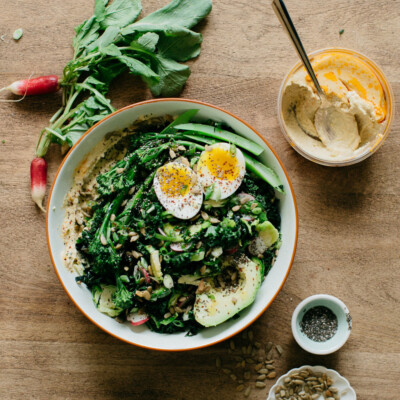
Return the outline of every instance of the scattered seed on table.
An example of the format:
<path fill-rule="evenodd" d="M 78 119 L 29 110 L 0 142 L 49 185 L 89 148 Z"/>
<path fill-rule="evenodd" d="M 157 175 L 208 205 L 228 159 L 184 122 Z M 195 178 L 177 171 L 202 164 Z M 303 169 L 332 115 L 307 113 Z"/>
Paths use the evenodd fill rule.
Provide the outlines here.
<path fill-rule="evenodd" d="M 255 387 L 259 388 L 263 388 L 266 387 L 266 384 L 263 382 L 258 381 L 255 383 Z"/>
<path fill-rule="evenodd" d="M 261 347 L 261 343 L 259 342 L 254 342 L 254 347 L 258 349 L 262 348 Z"/>
<path fill-rule="evenodd" d="M 250 355 L 252 354 L 252 349 L 253 349 L 251 344 L 250 343 L 247 347 L 246 352 L 249 356 Z"/>
<path fill-rule="evenodd" d="M 242 346 L 242 354 L 245 355 L 246 355 L 247 348 L 245 347 L 247 346 Z"/>
<path fill-rule="evenodd" d="M 226 368 L 223 368 L 222 370 L 226 375 L 227 373 L 227 375 L 231 373 L 231 370 Z"/>
<path fill-rule="evenodd" d="M 276 377 L 276 372 L 274 371 L 272 372 L 270 372 L 267 376 L 268 379 L 272 379 Z"/>
<path fill-rule="evenodd" d="M 256 362 L 254 360 L 250 358 L 247 358 L 245 359 L 246 363 L 250 364 L 254 364 Z"/>
<path fill-rule="evenodd" d="M 230 374 L 230 378 L 234 381 L 236 381 L 237 380 L 237 376 L 234 374 Z"/>
<path fill-rule="evenodd" d="M 262 365 L 264 364 L 260 363 L 258 364 L 254 367 L 256 371 L 262 370 L 260 369 L 264 366 Z"/>
<path fill-rule="evenodd" d="M 244 390 L 244 386 L 245 385 L 241 384 L 236 387 L 236 391 L 240 392 Z"/>
<path fill-rule="evenodd" d="M 251 374 L 250 371 L 246 371 L 245 373 L 244 371 L 244 379 L 249 380 L 251 378 Z"/>
<path fill-rule="evenodd" d="M 266 379 L 267 377 L 267 375 L 265 374 L 261 374 L 257 376 L 257 380 L 262 381 Z"/>
<path fill-rule="evenodd" d="M 266 346 L 266 353 L 270 353 L 269 352 L 272 348 L 273 347 L 273 343 L 272 342 L 268 342 Z"/>
<path fill-rule="evenodd" d="M 248 333 L 248 339 L 252 342 L 254 339 L 254 335 L 253 331 L 250 330 Z"/>
<path fill-rule="evenodd" d="M 283 353 L 283 350 L 281 346 L 279 345 L 277 345 L 275 346 L 277 351 L 279 354 L 280 357 Z"/>
<path fill-rule="evenodd" d="M 235 347 L 235 343 L 232 339 L 229 344 L 231 349 L 231 350 L 235 350 L 236 346 Z"/>
<path fill-rule="evenodd" d="M 251 391 L 251 387 L 249 386 L 248 386 L 245 391 L 244 394 L 245 397 L 249 397 Z"/>
<path fill-rule="evenodd" d="M 268 374 L 269 372 L 269 370 L 264 368 L 261 369 L 257 372 L 260 374 Z"/>

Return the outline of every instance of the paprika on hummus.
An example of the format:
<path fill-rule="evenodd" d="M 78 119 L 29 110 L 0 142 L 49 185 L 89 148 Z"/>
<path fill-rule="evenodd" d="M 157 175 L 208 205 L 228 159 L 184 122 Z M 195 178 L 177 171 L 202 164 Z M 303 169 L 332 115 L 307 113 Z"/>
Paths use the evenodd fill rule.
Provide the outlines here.
<path fill-rule="evenodd" d="M 288 136 L 302 150 L 319 159 L 330 161 L 342 161 L 350 159 L 364 152 L 367 148 L 372 147 L 383 133 L 383 122 L 386 118 L 387 108 L 385 93 L 377 76 L 369 66 L 357 57 L 338 51 L 333 51 L 314 56 L 311 61 L 318 80 L 330 103 L 342 111 L 332 115 L 329 123 L 336 134 L 328 140 L 323 133 L 323 128 L 317 112 L 322 106 L 321 100 L 310 78 L 303 67 L 298 68 L 288 80 L 283 90 L 282 105 L 282 113 Z"/>

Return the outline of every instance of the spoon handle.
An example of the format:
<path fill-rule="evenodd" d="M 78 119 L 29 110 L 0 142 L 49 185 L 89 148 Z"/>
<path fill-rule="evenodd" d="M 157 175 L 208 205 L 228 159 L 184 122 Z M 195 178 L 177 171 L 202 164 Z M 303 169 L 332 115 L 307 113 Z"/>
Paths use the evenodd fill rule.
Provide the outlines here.
<path fill-rule="evenodd" d="M 283 1 L 284 0 L 273 0 L 271 5 L 282 26 L 287 33 L 296 51 L 313 82 L 317 91 L 321 97 L 325 95 L 321 88 L 311 64 L 309 59 L 305 51 L 299 36 L 296 30 L 289 14 Z"/>

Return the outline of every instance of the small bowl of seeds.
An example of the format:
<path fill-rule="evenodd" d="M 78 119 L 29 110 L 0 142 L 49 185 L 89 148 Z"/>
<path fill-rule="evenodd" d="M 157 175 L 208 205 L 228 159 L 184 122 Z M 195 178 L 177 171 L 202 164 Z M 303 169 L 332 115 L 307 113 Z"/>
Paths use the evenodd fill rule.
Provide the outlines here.
<path fill-rule="evenodd" d="M 291 322 L 293 335 L 297 343 L 305 350 L 313 354 L 322 355 L 333 353 L 343 346 L 347 340 L 351 332 L 352 326 L 352 320 L 349 311 L 344 303 L 336 297 L 325 294 L 317 294 L 309 297 L 300 302 L 293 313 Z"/>
<path fill-rule="evenodd" d="M 281 376 L 270 390 L 267 400 L 290 400 L 294 399 L 315 400 L 356 400 L 356 394 L 354 390 L 347 379 L 340 375 L 337 371 L 320 366 L 310 366 L 306 365 L 299 368 L 292 369 L 286 374 Z"/>

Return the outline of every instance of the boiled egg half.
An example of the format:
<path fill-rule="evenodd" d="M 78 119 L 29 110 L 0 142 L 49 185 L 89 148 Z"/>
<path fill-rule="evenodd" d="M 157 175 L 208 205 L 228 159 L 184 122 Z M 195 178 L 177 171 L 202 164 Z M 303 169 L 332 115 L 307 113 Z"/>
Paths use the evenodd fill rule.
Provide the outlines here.
<path fill-rule="evenodd" d="M 159 168 L 155 175 L 153 183 L 154 189 L 158 199 L 165 209 L 178 219 L 189 219 L 195 216 L 199 211 L 201 207 L 203 199 L 203 190 L 197 176 L 191 168 L 187 165 L 178 161 L 174 161 L 166 164 Z"/>
<path fill-rule="evenodd" d="M 217 143 L 210 146 L 206 146 L 206 150 L 201 154 L 197 168 L 197 173 L 200 181 L 204 188 L 213 186 L 213 190 L 211 198 L 215 200 L 224 199 L 230 196 L 238 189 L 242 182 L 246 172 L 245 161 L 243 154 L 240 149 L 228 143 Z"/>

